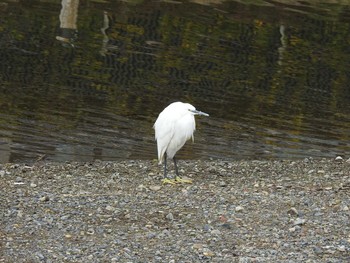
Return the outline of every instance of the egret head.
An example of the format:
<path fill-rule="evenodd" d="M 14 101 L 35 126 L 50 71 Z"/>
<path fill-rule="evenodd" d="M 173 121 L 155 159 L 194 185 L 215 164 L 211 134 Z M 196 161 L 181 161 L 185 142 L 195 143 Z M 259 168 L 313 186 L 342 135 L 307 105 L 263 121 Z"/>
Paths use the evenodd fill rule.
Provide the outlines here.
<path fill-rule="evenodd" d="M 201 111 L 196 110 L 195 107 L 190 104 L 187 105 L 189 105 L 188 110 L 188 112 L 189 110 L 191 114 L 196 115 L 208 116 L 210 115 L 206 113 Z"/>

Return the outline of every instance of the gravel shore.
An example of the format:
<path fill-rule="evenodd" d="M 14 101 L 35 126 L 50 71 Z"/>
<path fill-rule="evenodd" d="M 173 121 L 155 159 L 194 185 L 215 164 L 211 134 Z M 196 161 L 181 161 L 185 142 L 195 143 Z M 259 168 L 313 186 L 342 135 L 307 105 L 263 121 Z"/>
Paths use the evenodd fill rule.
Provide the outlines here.
<path fill-rule="evenodd" d="M 1 205 L 0 224 L 0 262 L 236 262 L 350 262 L 350 161 L 339 159 L 264 161 L 179 161 L 180 173 L 193 180 L 193 184 L 165 185 L 161 184 L 162 168 L 154 161 L 138 161 L 75 163 L 55 163 L 41 162 L 30 165 L 20 164 L 0 164 Z"/>

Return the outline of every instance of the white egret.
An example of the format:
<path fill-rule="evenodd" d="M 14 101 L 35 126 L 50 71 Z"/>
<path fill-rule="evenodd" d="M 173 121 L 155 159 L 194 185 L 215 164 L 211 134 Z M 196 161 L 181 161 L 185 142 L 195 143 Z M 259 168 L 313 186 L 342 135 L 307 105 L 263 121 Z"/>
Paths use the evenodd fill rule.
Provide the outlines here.
<path fill-rule="evenodd" d="M 172 184 L 180 182 L 186 182 L 190 183 L 192 181 L 181 179 L 179 175 L 175 155 L 191 137 L 194 140 L 193 134 L 195 130 L 195 120 L 194 115 L 198 115 L 209 116 L 209 114 L 196 110 L 196 108 L 189 103 L 175 102 L 165 108 L 159 115 L 153 127 L 155 130 L 155 138 L 157 142 L 158 155 L 159 165 L 164 161 L 164 177 L 163 182 Z M 173 159 L 174 163 L 176 176 L 174 180 L 167 178 L 167 158 Z"/>

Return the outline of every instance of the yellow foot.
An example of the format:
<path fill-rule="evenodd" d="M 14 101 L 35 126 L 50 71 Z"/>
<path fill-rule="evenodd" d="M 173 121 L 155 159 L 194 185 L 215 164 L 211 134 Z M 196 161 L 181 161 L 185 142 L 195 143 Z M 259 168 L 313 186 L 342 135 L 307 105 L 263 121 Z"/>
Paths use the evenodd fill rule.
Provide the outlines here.
<path fill-rule="evenodd" d="M 174 185 L 178 182 L 176 182 L 176 179 L 175 179 L 164 178 L 163 180 L 162 178 L 162 183 L 165 184 L 170 184 Z"/>
<path fill-rule="evenodd" d="M 191 184 L 192 182 L 192 180 L 188 179 L 184 179 L 180 177 L 176 177 L 175 180 L 177 183 L 186 183 Z"/>

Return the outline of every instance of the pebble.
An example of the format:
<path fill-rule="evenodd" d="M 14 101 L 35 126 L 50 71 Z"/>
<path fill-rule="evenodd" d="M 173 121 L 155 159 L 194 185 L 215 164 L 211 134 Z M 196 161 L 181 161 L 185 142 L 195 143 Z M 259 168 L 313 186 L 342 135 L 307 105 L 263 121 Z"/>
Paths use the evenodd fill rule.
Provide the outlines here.
<path fill-rule="evenodd" d="M 197 244 L 193 244 L 192 247 L 193 249 L 198 250 L 203 249 L 204 245 L 200 243 L 195 243 Z"/>
<path fill-rule="evenodd" d="M 306 219 L 298 218 L 297 219 L 293 221 L 293 224 L 294 226 L 298 225 L 302 225 L 306 223 Z"/>
<path fill-rule="evenodd" d="M 41 196 L 39 200 L 43 202 L 46 202 L 50 200 L 51 199 L 47 196 L 42 196 L 42 198 Z"/>
<path fill-rule="evenodd" d="M 166 216 L 166 220 L 167 219 L 171 221 L 175 220 L 174 219 L 174 217 L 172 213 L 168 213 Z"/>
<path fill-rule="evenodd" d="M 148 239 L 151 239 L 156 237 L 156 233 L 152 232 L 150 233 L 148 233 L 147 236 Z"/>
<path fill-rule="evenodd" d="M 228 185 L 227 184 L 225 181 L 220 181 L 219 184 L 220 187 L 224 187 Z"/>
<path fill-rule="evenodd" d="M 338 162 L 343 161 L 343 158 L 341 156 L 337 156 L 335 159 L 335 161 L 340 161 Z"/>
<path fill-rule="evenodd" d="M 90 228 L 85 232 L 89 235 L 93 235 L 95 232 L 96 231 L 92 228 Z"/>
<path fill-rule="evenodd" d="M 112 206 L 108 205 L 107 205 L 105 209 L 108 211 L 112 211 L 116 209 Z"/>
<path fill-rule="evenodd" d="M 153 185 L 149 187 L 150 190 L 155 191 L 159 191 L 161 188 L 161 186 L 157 185 Z"/>
<path fill-rule="evenodd" d="M 126 219 L 130 219 L 131 217 L 131 215 L 129 214 L 125 214 L 124 217 Z"/>
<path fill-rule="evenodd" d="M 337 247 L 337 250 L 341 252 L 345 252 L 346 250 L 345 246 L 344 245 L 340 245 L 342 246 Z"/>
<path fill-rule="evenodd" d="M 236 212 L 240 212 L 244 210 L 245 209 L 241 206 L 236 206 L 235 210 Z"/>
<path fill-rule="evenodd" d="M 203 227 L 204 232 L 205 231 L 207 231 L 211 230 L 211 226 L 207 224 L 206 223 Z"/>
<path fill-rule="evenodd" d="M 35 253 L 38 258 L 42 261 L 46 258 L 45 257 L 42 253 L 38 252 L 36 253 Z"/>
<path fill-rule="evenodd" d="M 215 253 L 209 250 L 205 250 L 204 252 L 203 250 L 203 255 L 207 257 L 212 257 L 216 254 Z"/>
<path fill-rule="evenodd" d="M 298 216 L 299 214 L 298 210 L 294 207 L 291 207 L 287 212 L 288 214 L 294 216 Z"/>
<path fill-rule="evenodd" d="M 322 250 L 320 247 L 314 247 L 313 249 L 316 254 L 322 254 L 323 251 Z"/>
<path fill-rule="evenodd" d="M 294 226 L 290 228 L 289 227 L 289 232 L 291 232 L 292 233 L 298 231 L 296 230 L 300 230 L 300 226 Z"/>
<path fill-rule="evenodd" d="M 212 229 L 210 233 L 213 235 L 216 235 L 217 236 L 221 234 L 221 231 L 217 229 L 213 229 L 213 231 Z"/>

